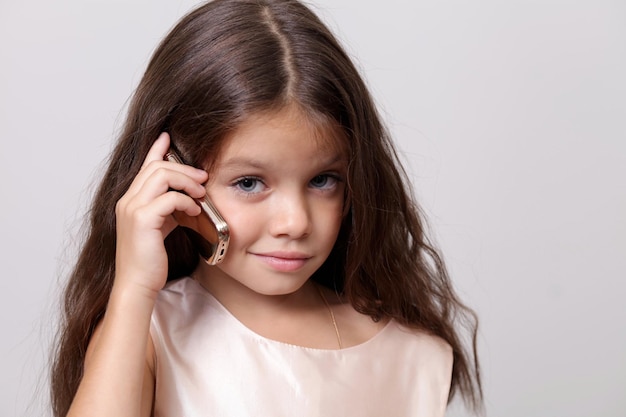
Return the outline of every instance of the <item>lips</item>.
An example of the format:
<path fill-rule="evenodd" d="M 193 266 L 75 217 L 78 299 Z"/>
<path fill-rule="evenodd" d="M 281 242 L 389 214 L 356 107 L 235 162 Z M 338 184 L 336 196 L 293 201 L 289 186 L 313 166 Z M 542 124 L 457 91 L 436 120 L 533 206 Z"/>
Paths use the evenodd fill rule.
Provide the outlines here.
<path fill-rule="evenodd" d="M 312 256 L 298 252 L 280 252 L 258 253 L 252 254 L 255 256 L 262 262 L 273 269 L 282 272 L 292 272 L 301 269 Z"/>

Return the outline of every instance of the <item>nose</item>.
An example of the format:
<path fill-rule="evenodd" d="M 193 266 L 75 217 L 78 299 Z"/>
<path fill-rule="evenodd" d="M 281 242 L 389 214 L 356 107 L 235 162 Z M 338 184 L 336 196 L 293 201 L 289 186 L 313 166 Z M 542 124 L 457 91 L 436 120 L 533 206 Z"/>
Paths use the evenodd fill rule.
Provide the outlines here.
<path fill-rule="evenodd" d="M 305 237 L 311 233 L 312 227 L 312 223 L 311 208 L 307 201 L 306 197 L 298 193 L 299 194 L 286 195 L 282 196 L 276 200 L 270 222 L 270 233 L 274 236 L 278 237 L 283 236 L 293 239 L 297 239 Z"/>

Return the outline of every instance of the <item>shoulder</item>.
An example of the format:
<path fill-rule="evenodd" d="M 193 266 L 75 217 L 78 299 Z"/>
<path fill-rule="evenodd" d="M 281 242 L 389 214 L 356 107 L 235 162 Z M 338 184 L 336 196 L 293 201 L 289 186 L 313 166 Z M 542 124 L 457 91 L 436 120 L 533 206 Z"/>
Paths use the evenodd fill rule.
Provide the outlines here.
<path fill-rule="evenodd" d="M 189 313 L 189 309 L 180 308 L 184 305 L 191 307 L 197 305 L 201 305 L 207 302 L 206 292 L 201 288 L 196 281 L 189 277 L 184 277 L 171 281 L 169 281 L 162 290 L 158 293 L 155 306 L 155 312 L 163 312 L 181 314 Z"/>
<path fill-rule="evenodd" d="M 211 295 L 192 278 L 186 277 L 169 282 L 158 294 L 151 317 L 151 334 L 158 354 L 166 346 L 174 348 L 176 344 L 182 343 L 183 338 L 188 338 L 191 344 L 196 337 L 224 328 L 227 315 L 223 308 Z"/>
<path fill-rule="evenodd" d="M 159 299 L 171 297 L 181 296 L 187 293 L 192 293 L 196 290 L 197 284 L 192 278 L 188 277 L 183 277 L 170 281 L 169 280 L 159 293 L 158 297 Z"/>
<path fill-rule="evenodd" d="M 453 357 L 453 350 L 449 343 L 442 338 L 424 329 L 406 326 L 392 319 L 390 324 L 394 329 L 390 332 L 394 338 L 400 343 L 405 343 L 409 344 L 411 348 L 419 352 L 421 356 L 430 361 L 435 360 L 440 363 L 452 363 Z"/>
<path fill-rule="evenodd" d="M 402 325 L 393 319 L 390 323 L 389 337 L 398 353 L 394 354 L 394 360 L 402 363 L 402 371 L 414 388 L 415 392 L 416 408 L 420 410 L 416 415 L 444 415 L 449 396 L 452 381 L 453 359 L 453 349 L 444 339 L 423 329 L 418 329 Z"/>
<path fill-rule="evenodd" d="M 424 375 L 428 375 L 430 380 L 440 386 L 446 388 L 445 393 L 449 387 L 451 382 L 454 359 L 453 350 L 449 343 L 442 338 L 425 330 L 407 327 L 393 320 L 390 324 L 395 327 L 396 338 L 398 345 L 404 345 L 408 355 L 407 361 L 420 370 Z"/>
<path fill-rule="evenodd" d="M 163 289 L 159 291 L 154 307 L 151 320 L 153 329 L 157 333 L 153 336 L 157 336 L 162 332 L 168 332 L 173 329 L 184 328 L 189 326 L 204 315 L 207 309 L 211 309 L 211 304 L 206 292 L 192 278 L 187 277 L 169 281 Z"/>
<path fill-rule="evenodd" d="M 448 362 L 452 363 L 453 357 L 453 350 L 449 343 L 442 338 L 425 330 L 417 328 L 411 328 L 394 321 L 394 324 L 400 332 L 405 334 L 408 338 L 413 339 L 414 343 L 418 346 L 423 354 L 443 362 Z"/>
<path fill-rule="evenodd" d="M 442 338 L 422 329 L 405 326 L 392 319 L 386 319 L 376 322 L 370 317 L 356 311 L 352 305 L 339 297 L 336 293 L 324 288 L 325 294 L 335 312 L 340 333 L 346 347 L 354 346 L 373 339 L 381 339 L 387 344 L 393 344 L 399 347 L 404 346 L 408 352 L 419 353 L 420 357 L 428 358 L 451 369 L 453 354 L 451 346 Z"/>

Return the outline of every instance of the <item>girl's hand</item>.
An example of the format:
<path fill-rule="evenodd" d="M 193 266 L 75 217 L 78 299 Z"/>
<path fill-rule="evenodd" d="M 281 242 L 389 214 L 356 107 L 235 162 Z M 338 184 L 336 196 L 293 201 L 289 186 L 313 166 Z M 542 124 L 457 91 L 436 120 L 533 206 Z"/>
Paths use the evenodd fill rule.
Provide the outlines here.
<path fill-rule="evenodd" d="M 164 238 L 178 225 L 172 215 L 173 211 L 181 211 L 193 216 L 200 214 L 201 209 L 194 200 L 203 197 L 206 191 L 202 183 L 206 182 L 208 175 L 205 171 L 188 166 L 164 161 L 164 156 L 169 148 L 170 139 L 168 133 L 162 133 L 151 148 L 140 170 L 128 190 L 116 204 L 116 229 L 117 235 L 116 258 L 116 272 L 115 285 L 133 287 L 147 291 L 148 295 L 155 297 L 157 292 L 164 286 L 168 272 L 167 257 L 164 245 Z M 183 190 L 185 194 L 173 190 Z"/>

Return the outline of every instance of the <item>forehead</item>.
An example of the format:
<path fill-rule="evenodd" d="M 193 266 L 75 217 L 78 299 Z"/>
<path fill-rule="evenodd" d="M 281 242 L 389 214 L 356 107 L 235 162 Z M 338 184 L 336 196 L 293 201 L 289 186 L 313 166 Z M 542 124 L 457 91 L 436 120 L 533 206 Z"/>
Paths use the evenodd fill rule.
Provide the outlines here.
<path fill-rule="evenodd" d="M 225 138 L 215 164 L 219 166 L 225 163 L 230 159 L 244 157 L 253 158 L 269 157 L 273 160 L 278 160 L 305 156 L 314 160 L 347 159 L 347 141 L 343 132 L 336 122 L 330 120 L 324 116 L 308 114 L 294 106 L 288 106 L 276 111 L 257 113 L 249 117 Z"/>

